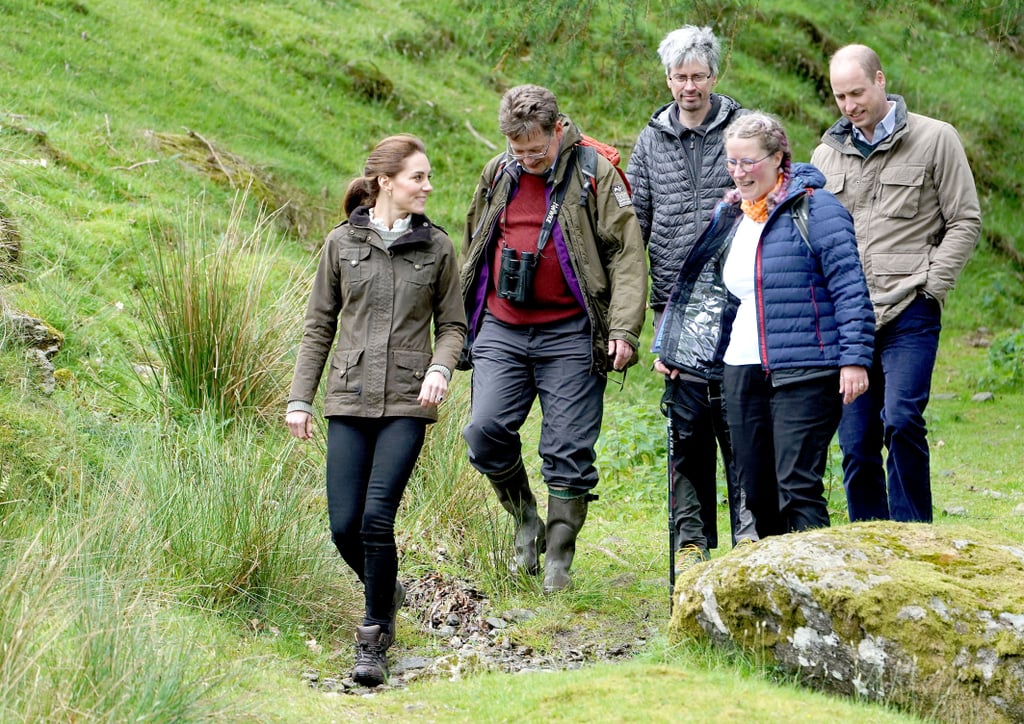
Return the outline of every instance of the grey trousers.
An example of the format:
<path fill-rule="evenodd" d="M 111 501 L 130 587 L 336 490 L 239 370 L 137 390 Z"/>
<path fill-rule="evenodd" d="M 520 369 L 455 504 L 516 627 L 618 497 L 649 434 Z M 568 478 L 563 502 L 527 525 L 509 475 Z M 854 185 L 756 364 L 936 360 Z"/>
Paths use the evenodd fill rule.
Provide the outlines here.
<path fill-rule="evenodd" d="M 547 485 L 582 494 L 594 489 L 598 481 L 594 449 L 601 427 L 606 377 L 591 373 L 591 339 L 589 322 L 585 316 L 546 325 L 526 326 L 507 325 L 487 314 L 472 347 L 473 367 L 471 421 L 462 432 L 468 445 L 470 463 L 483 475 L 501 473 L 516 464 L 523 454 L 520 431 L 536 398 L 540 400 L 542 420 L 538 452 L 542 460 L 542 476 Z"/>

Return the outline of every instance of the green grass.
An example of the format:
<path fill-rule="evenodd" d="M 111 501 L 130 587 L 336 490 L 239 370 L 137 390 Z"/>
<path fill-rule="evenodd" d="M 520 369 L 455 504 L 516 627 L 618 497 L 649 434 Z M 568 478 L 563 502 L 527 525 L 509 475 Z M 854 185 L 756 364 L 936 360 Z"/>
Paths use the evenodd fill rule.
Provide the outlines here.
<path fill-rule="evenodd" d="M 341 720 L 492 721 L 808 721 L 911 720 L 875 705 L 833 700 L 784 682 L 758 661 L 695 646 L 672 648 L 658 634 L 629 661 L 570 672 L 425 681 L 377 697 L 329 697 L 304 685 L 303 670 L 343 676 L 351 665 L 351 629 L 361 614 L 361 593 L 328 540 L 323 489 L 323 424 L 311 445 L 289 440 L 280 420 L 311 267 L 324 234 L 338 221 L 341 194 L 379 137 L 404 130 L 425 138 L 435 175 L 429 213 L 459 241 L 466 207 L 481 166 L 502 143 L 495 117 L 502 90 L 520 82 L 547 83 L 588 134 L 617 144 L 625 156 L 653 108 L 670 100 L 654 50 L 664 33 L 685 21 L 714 24 L 728 51 L 718 90 L 784 118 L 801 161 L 837 114 L 827 89 L 827 54 L 843 43 L 868 39 L 883 56 L 890 89 L 906 96 L 912 109 L 951 121 L 964 139 L 982 198 L 985 234 L 947 306 L 930 419 L 937 526 L 956 522 L 1020 542 L 1024 483 L 1019 472 L 1024 231 L 1020 215 L 1024 155 L 1016 132 L 1024 83 L 1019 71 L 1024 11 L 1008 0 L 916 2 L 611 2 L 444 0 L 424 5 L 399 2 L 125 2 L 117 0 L 7 0 L 0 5 L 0 240 L 20 239 L 18 260 L 0 254 L 0 302 L 41 318 L 64 337 L 53 394 L 40 392 L 40 377 L 5 324 L 0 331 L 0 721 L 330 721 Z M 457 375 L 441 421 L 432 428 L 397 524 L 404 578 L 434 573 L 479 587 L 495 610 L 525 606 L 539 614 L 509 635 L 543 652 L 569 627 L 593 642 L 646 621 L 660 632 L 668 621 L 664 420 L 656 409 L 662 386 L 646 354 L 619 390 L 610 385 L 600 446 L 601 492 L 581 536 L 573 592 L 545 598 L 534 580 L 511 575 L 508 518 L 466 460 L 460 434 L 468 409 L 468 376 Z M 398 655 L 439 652 L 409 608 L 400 619 Z M 827 481 L 833 523 L 846 519 L 835 448 Z M 536 449 L 538 421 L 525 428 L 526 450 Z M 223 366 L 221 344 L 240 355 Z"/>

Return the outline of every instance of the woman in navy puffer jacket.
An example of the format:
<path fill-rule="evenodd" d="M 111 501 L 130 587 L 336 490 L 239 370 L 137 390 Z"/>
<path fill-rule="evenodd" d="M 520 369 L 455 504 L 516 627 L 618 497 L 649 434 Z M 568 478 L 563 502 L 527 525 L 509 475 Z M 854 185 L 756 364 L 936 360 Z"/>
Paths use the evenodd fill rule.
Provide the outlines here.
<path fill-rule="evenodd" d="M 822 482 L 829 444 L 837 428 L 843 405 L 866 391 L 874 337 L 874 316 L 856 245 L 852 217 L 824 187 L 824 176 L 810 164 L 792 164 L 788 139 L 779 121 L 764 113 L 751 113 L 732 122 L 725 134 L 727 164 L 736 186 L 716 208 L 712 220 L 682 266 L 655 340 L 656 367 L 670 375 L 682 370 L 722 378 L 727 415 L 739 481 L 743 485 L 760 537 L 830 525 Z"/>

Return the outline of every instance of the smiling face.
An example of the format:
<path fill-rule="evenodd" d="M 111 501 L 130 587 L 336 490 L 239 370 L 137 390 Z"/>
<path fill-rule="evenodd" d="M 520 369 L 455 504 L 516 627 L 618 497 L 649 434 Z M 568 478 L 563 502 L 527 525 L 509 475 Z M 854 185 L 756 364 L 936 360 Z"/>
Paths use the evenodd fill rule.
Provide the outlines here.
<path fill-rule="evenodd" d="M 381 190 L 388 194 L 388 200 L 393 218 L 401 218 L 411 213 L 424 214 L 426 199 L 433 189 L 430 182 L 431 168 L 428 158 L 424 153 L 417 151 L 406 158 L 401 171 L 393 176 L 380 178 Z"/>
<path fill-rule="evenodd" d="M 846 55 L 842 56 L 836 55 L 830 67 L 830 83 L 839 111 L 871 141 L 875 127 L 888 113 L 889 107 L 885 89 L 885 76 L 881 70 L 876 71 L 873 78 L 868 74 L 856 57 Z"/>
<path fill-rule="evenodd" d="M 750 138 L 727 138 L 725 145 L 728 170 L 744 201 L 755 202 L 766 196 L 775 186 L 778 181 L 783 154 L 781 150 L 769 155 L 758 136 Z"/>

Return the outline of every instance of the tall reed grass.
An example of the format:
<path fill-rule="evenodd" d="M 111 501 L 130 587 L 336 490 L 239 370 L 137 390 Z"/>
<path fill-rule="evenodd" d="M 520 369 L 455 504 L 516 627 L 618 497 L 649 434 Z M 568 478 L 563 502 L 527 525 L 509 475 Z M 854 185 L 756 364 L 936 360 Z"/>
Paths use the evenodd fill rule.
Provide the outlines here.
<path fill-rule="evenodd" d="M 153 234 L 149 251 L 150 272 L 143 296 L 143 317 L 162 365 L 163 377 L 151 390 L 175 408 L 186 410 L 209 410 L 225 420 L 245 413 L 265 417 L 283 410 L 285 385 L 291 370 L 289 355 L 294 346 L 297 325 L 305 299 L 297 273 L 281 281 L 274 277 L 281 246 L 273 231 L 273 220 L 280 210 L 268 214 L 262 206 L 253 220 L 247 224 L 248 194 L 237 194 L 225 229 L 218 234 L 210 228 L 202 205 L 189 207 L 183 216 L 178 237 L 170 243 L 160 234 Z"/>

